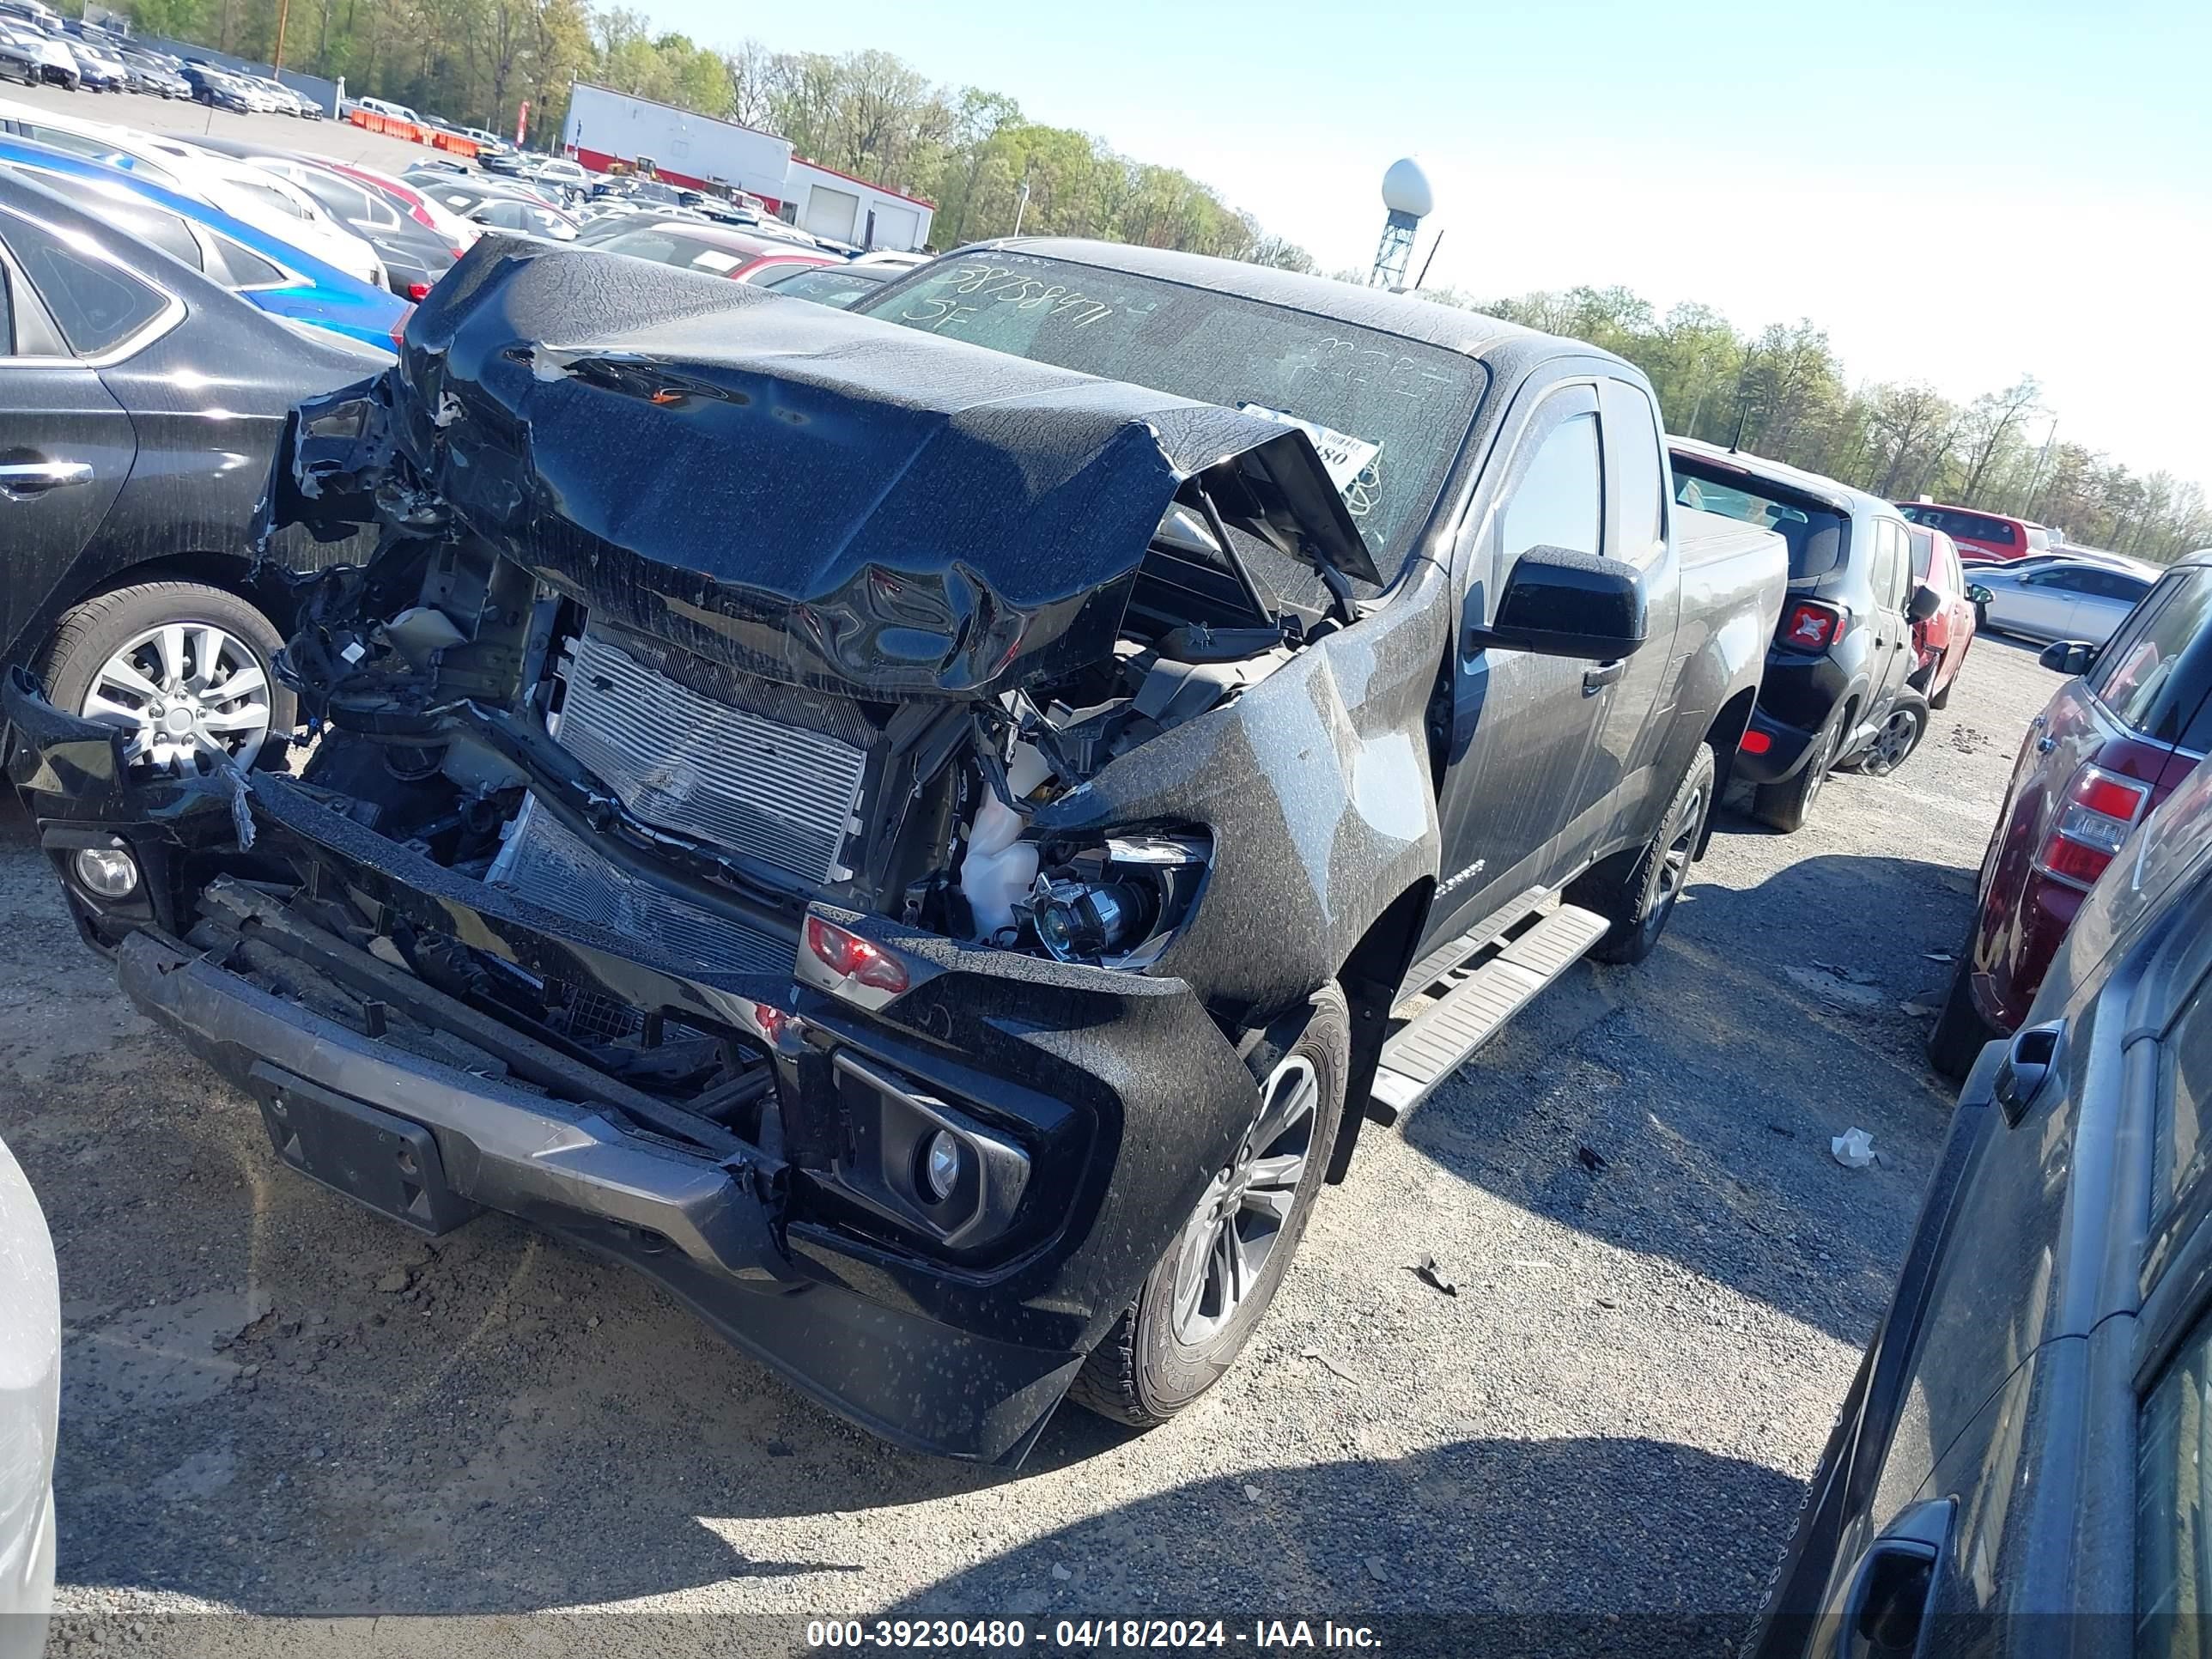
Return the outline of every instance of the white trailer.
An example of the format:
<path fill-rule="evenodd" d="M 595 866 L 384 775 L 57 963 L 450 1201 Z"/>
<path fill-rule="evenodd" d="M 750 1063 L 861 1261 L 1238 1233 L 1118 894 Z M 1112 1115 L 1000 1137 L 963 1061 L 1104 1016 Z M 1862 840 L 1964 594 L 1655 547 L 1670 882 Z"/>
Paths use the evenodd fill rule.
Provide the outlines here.
<path fill-rule="evenodd" d="M 787 179 L 793 155 L 790 143 L 776 136 L 580 82 L 574 85 L 562 132 L 562 149 L 590 170 L 606 172 L 618 161 L 632 167 L 649 160 L 659 177 L 675 184 L 703 190 L 720 185 L 745 190 L 778 206 L 787 199 Z"/>

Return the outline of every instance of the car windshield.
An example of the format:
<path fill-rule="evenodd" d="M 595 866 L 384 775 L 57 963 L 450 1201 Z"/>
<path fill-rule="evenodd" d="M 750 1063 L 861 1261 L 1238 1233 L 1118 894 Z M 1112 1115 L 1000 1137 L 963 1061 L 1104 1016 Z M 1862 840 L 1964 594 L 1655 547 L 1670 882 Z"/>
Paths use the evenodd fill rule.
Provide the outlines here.
<path fill-rule="evenodd" d="M 781 294 L 839 307 L 848 307 L 882 286 L 888 273 L 872 275 L 866 271 L 833 267 L 801 267 L 789 273 L 773 276 L 762 284 Z"/>
<path fill-rule="evenodd" d="M 995 252 L 981 258 L 945 260 L 854 306 L 865 313 L 1035 361 L 1303 424 L 1315 440 L 1386 580 L 1395 575 L 1430 514 L 1487 384 L 1481 364 L 1455 352 L 1324 317 L 1181 283 L 1022 254 Z"/>
<path fill-rule="evenodd" d="M 1744 471 L 1679 453 L 1673 457 L 1677 503 L 1773 530 L 1784 538 L 1789 550 L 1789 574 L 1791 579 L 1815 577 L 1831 573 L 1842 560 L 1848 538 L 1848 519 L 1809 498 L 1795 495 Z"/>
<path fill-rule="evenodd" d="M 716 275 L 726 275 L 757 257 L 753 253 L 732 250 L 712 241 L 685 236 L 667 225 L 623 232 L 597 244 L 602 250 Z"/>

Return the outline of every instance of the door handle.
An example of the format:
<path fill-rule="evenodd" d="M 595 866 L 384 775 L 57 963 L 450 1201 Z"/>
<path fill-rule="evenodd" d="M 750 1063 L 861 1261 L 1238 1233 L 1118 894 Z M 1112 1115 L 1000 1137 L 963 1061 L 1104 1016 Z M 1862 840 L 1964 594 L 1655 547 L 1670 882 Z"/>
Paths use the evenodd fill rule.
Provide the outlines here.
<path fill-rule="evenodd" d="M 1583 696 L 1589 696 L 1620 679 L 1626 672 L 1626 662 L 1625 658 L 1600 664 L 1586 671 L 1583 678 Z"/>
<path fill-rule="evenodd" d="M 94 471 L 89 464 L 73 461 L 45 461 L 38 462 L 0 464 L 0 492 L 15 500 L 58 487 L 86 483 L 92 480 Z"/>
<path fill-rule="evenodd" d="M 2064 1032 L 2064 1021 L 2054 1020 L 2022 1029 L 2010 1041 L 1992 1081 L 1992 1097 L 2009 1125 L 2017 1127 L 2046 1080 L 2057 1059 Z"/>
<path fill-rule="evenodd" d="M 1917 1652 L 1938 1582 L 1954 1516 L 1951 1499 L 1926 1501 L 1899 1514 L 1856 1561 L 1844 1588 L 1832 1650 L 1845 1659 L 1868 1659 Z"/>

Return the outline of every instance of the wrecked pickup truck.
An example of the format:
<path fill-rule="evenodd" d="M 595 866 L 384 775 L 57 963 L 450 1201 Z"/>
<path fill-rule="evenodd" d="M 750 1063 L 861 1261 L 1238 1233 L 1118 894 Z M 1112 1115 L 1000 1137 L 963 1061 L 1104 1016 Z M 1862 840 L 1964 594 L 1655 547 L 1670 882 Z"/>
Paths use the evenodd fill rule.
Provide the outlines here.
<path fill-rule="evenodd" d="M 128 766 L 116 733 L 52 709 L 23 676 L 8 689 L 11 764 L 80 924 L 138 1006 L 254 1097 L 283 1161 L 427 1233 L 495 1208 L 630 1262 L 807 1393 L 893 1442 L 957 1457 L 1018 1461 L 1063 1395 L 1141 1425 L 1184 1407 L 1225 1370 L 1267 1306 L 1324 1181 L 1343 1178 L 1361 1123 L 1410 1109 L 1516 1008 L 1584 952 L 1636 961 L 1666 923 L 1747 720 L 1785 577 L 1771 534 L 1675 507 L 1648 384 L 1596 349 L 1413 299 L 1194 257 L 1074 243 L 993 246 L 919 268 L 856 315 L 605 255 L 486 240 L 416 313 L 389 373 L 296 412 L 262 515 L 331 538 L 377 526 L 373 558 L 302 578 L 283 669 L 309 725 L 304 765 L 157 776 Z"/>

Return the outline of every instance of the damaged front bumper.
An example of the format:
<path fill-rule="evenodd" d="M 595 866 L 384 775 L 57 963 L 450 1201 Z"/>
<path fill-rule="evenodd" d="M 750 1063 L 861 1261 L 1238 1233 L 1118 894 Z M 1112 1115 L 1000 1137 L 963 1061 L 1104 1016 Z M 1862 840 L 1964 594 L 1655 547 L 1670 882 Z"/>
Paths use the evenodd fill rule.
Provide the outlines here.
<path fill-rule="evenodd" d="M 57 712 L 21 677 L 6 688 L 10 776 L 26 795 L 82 931 L 114 959 L 125 994 L 256 1101 L 280 1158 L 407 1226 L 437 1234 L 492 1208 L 623 1261 L 672 1291 L 725 1337 L 822 1403 L 893 1443 L 944 1456 L 1012 1463 L 1026 1453 L 1097 1338 L 1127 1304 L 1224 1154 L 1220 1128 L 1256 1097 L 1239 1057 L 1182 982 L 938 945 L 934 959 L 876 918 L 842 917 L 908 960 L 917 982 L 889 1006 L 870 1006 L 811 974 L 697 974 L 653 957 L 650 945 L 578 926 L 371 834 L 287 776 L 231 775 L 143 787 L 130 781 L 101 729 Z M 686 1143 L 617 1081 L 586 1076 L 393 964 L 381 941 L 403 928 L 439 936 L 659 1016 L 765 1037 L 791 1142 L 770 1150 L 725 1133 L 719 1146 Z M 878 1163 L 912 1111 L 953 1126 L 1012 1159 L 975 1209 L 997 1205 L 987 1240 L 907 1226 Z M 74 848 L 125 848 L 146 876 L 127 899 L 102 900 L 71 878 Z M 368 918 L 374 951 L 301 917 L 338 903 Z M 300 984 L 337 984 L 339 1016 Z M 242 944 L 209 945 L 210 918 Z"/>

